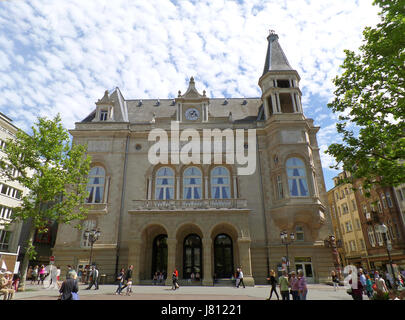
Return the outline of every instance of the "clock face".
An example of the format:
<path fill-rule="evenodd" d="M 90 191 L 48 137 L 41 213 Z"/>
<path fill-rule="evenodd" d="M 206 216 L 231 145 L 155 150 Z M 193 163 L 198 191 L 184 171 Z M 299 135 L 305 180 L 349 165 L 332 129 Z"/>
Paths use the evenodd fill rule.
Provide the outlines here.
<path fill-rule="evenodd" d="M 190 108 L 186 110 L 185 115 L 186 119 L 189 120 L 197 120 L 199 117 L 200 116 L 200 112 L 195 108 Z"/>

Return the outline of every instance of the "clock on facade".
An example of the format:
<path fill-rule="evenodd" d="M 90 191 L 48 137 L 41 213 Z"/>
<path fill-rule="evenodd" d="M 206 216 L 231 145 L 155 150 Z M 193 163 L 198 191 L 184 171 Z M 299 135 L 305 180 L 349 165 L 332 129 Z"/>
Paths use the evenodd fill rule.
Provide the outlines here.
<path fill-rule="evenodd" d="M 195 108 L 190 108 L 186 110 L 185 115 L 186 119 L 189 120 L 197 120 L 199 117 L 200 116 L 200 112 Z"/>

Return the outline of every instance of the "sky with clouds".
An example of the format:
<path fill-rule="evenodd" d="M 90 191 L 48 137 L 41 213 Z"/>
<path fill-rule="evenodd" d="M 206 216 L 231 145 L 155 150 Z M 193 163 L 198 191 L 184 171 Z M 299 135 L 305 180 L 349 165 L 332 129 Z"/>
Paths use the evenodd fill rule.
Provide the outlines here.
<path fill-rule="evenodd" d="M 70 129 L 74 127 L 74 123 L 83 119 L 95 108 L 94 102 L 101 98 L 105 91 L 119 87 L 126 99 L 171 98 L 177 96 L 177 90 L 186 91 L 189 77 L 194 76 L 198 91 L 205 89 L 210 97 L 260 97 L 260 90 L 257 84 L 263 70 L 269 29 L 274 29 L 279 36 L 279 41 L 291 65 L 301 76 L 300 86 L 303 93 L 304 114 L 321 127 L 318 136 L 327 189 L 332 187 L 332 178 L 337 172 L 327 168 L 334 160 L 323 153 L 329 144 L 338 140 L 335 127 L 337 117 L 325 105 L 332 99 L 334 87 L 331 80 L 337 75 L 344 58 L 344 49 L 357 50 L 362 40 L 362 32 L 365 26 L 374 26 L 378 21 L 378 7 L 372 6 L 372 0 L 290 0 L 208 1 L 154 0 L 142 1 L 120 0 L 72 0 L 68 1 L 56 0 L 0 1 L 0 111 L 12 118 L 17 126 L 29 132 L 38 115 L 52 117 L 58 113 L 62 115 L 64 125 Z"/>

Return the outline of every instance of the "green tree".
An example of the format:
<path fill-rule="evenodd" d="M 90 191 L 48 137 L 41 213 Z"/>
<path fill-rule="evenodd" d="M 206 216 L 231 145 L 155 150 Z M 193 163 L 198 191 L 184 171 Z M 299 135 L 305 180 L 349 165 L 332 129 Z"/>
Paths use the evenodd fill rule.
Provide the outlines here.
<path fill-rule="evenodd" d="M 405 9 L 403 0 L 375 0 L 373 4 L 380 6 L 381 10 L 379 14 L 381 20 L 375 28 L 368 27 L 363 31 L 364 39 L 358 53 L 345 49 L 346 57 L 342 66 L 343 73 L 333 80 L 336 87 L 334 100 L 327 105 L 335 113 L 339 113 L 339 121 L 336 126 L 338 133 L 342 135 L 342 143 L 332 143 L 326 152 L 335 157 L 336 161 L 334 168 L 339 169 L 342 165 L 345 170 L 352 172 L 353 178 L 364 178 L 364 187 L 369 190 L 373 185 L 388 186 L 395 186 L 405 181 L 405 125 L 404 121 L 405 111 L 404 95 L 405 91 L 404 81 L 405 77 Z"/>
<path fill-rule="evenodd" d="M 29 260 L 35 258 L 35 249 L 32 243 L 36 230 L 46 232 L 49 221 L 55 221 L 60 224 L 68 224 L 74 221 L 85 219 L 87 214 L 84 204 L 87 194 L 86 187 L 88 174 L 90 167 L 90 158 L 86 153 L 86 146 L 71 144 L 68 131 L 61 125 L 61 119 L 58 114 L 53 120 L 39 117 L 37 123 L 33 126 L 31 135 L 19 130 L 15 139 L 8 139 L 5 150 L 6 157 L 0 160 L 0 175 L 8 181 L 14 181 L 29 189 L 28 193 L 22 197 L 20 206 L 13 209 L 12 222 L 23 221 L 32 221 L 25 254 L 21 268 L 21 289 L 24 290 L 26 276 Z"/>

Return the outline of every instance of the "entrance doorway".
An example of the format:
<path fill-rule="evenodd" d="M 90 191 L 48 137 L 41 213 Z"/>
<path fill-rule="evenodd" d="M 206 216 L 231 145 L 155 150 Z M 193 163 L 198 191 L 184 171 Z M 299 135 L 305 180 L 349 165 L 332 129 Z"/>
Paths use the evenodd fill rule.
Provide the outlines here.
<path fill-rule="evenodd" d="M 307 283 L 314 283 L 314 275 L 312 266 L 312 262 L 311 257 L 295 257 L 294 262 L 295 260 L 295 269 L 298 275 L 298 270 L 302 269 L 305 277 L 306 277 L 307 281 Z"/>
<path fill-rule="evenodd" d="M 191 274 L 194 274 L 194 279 L 198 280 L 201 279 L 202 273 L 202 245 L 201 238 L 196 234 L 190 234 L 184 239 L 183 248 L 183 279 L 192 279 Z"/>
<path fill-rule="evenodd" d="M 166 277 L 167 273 L 167 266 L 168 254 L 167 239 L 167 235 L 161 234 L 154 238 L 153 244 L 152 257 L 152 262 L 151 279 L 152 279 L 155 272 L 162 272 Z"/>
<path fill-rule="evenodd" d="M 233 245 L 231 237 L 226 234 L 220 234 L 215 237 L 214 243 L 214 275 L 216 279 L 227 278 L 231 278 L 233 274 L 234 270 L 233 259 Z"/>

